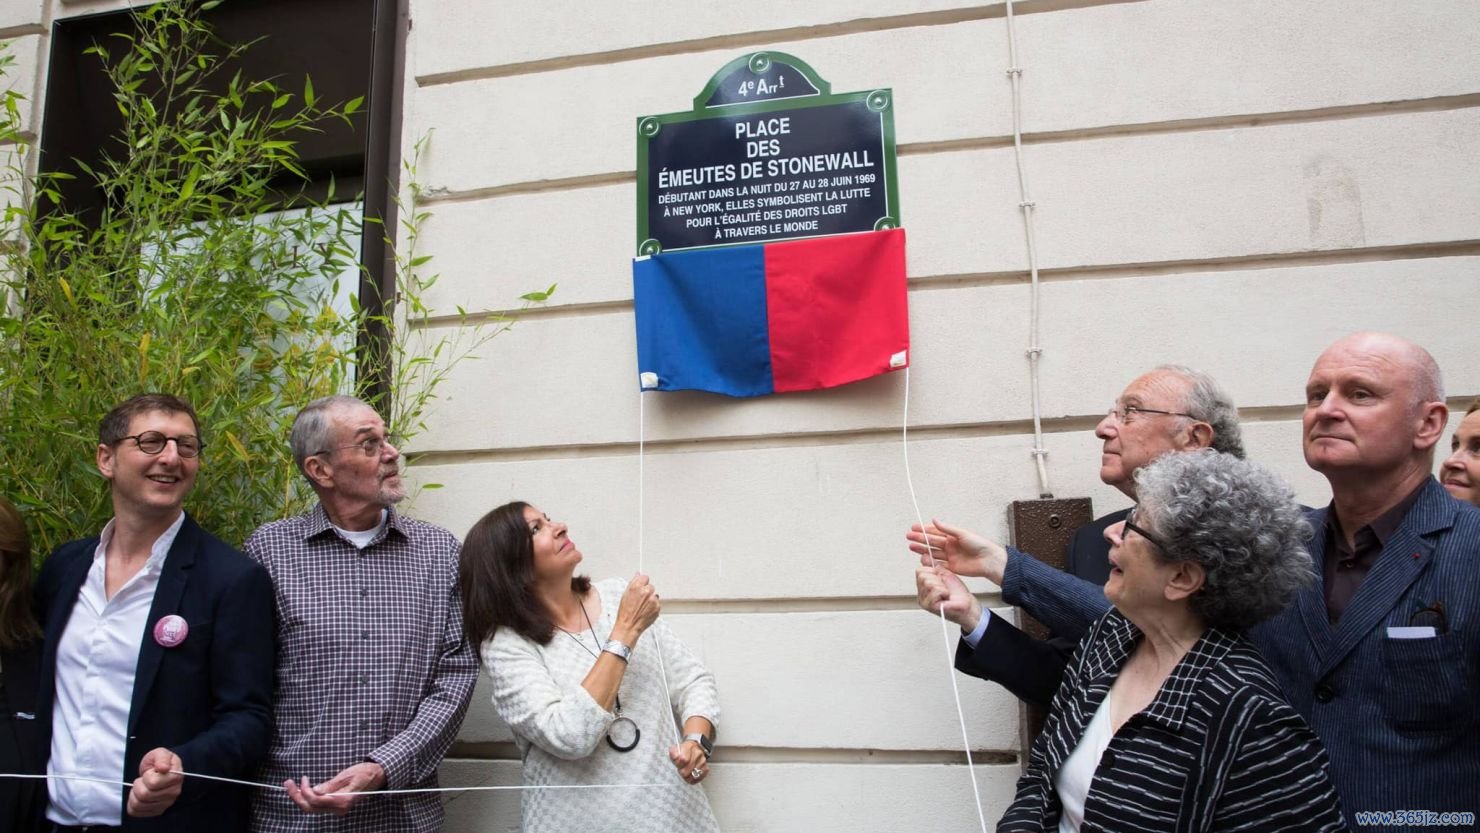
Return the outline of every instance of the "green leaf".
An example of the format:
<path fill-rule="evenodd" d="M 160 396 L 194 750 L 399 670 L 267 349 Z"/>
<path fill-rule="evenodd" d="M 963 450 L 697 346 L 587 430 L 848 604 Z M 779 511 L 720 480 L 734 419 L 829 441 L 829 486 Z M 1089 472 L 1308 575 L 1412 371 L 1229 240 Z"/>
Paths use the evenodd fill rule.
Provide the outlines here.
<path fill-rule="evenodd" d="M 305 105 L 312 108 L 316 104 L 316 99 L 311 77 L 305 76 L 305 83 L 303 97 Z"/>
<path fill-rule="evenodd" d="M 545 290 L 529 292 L 520 296 L 520 300 L 537 303 L 547 301 L 555 292 L 557 284 L 553 283 Z"/>

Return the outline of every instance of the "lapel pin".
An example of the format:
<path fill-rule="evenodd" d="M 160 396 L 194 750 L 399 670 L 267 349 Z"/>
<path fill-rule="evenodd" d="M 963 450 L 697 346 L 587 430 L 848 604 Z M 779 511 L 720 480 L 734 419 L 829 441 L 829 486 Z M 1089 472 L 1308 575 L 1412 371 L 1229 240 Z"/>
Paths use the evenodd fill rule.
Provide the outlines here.
<path fill-rule="evenodd" d="M 158 620 L 153 630 L 153 634 L 157 643 L 166 648 L 178 647 L 188 636 L 189 628 L 185 619 L 179 615 L 171 614 Z"/>

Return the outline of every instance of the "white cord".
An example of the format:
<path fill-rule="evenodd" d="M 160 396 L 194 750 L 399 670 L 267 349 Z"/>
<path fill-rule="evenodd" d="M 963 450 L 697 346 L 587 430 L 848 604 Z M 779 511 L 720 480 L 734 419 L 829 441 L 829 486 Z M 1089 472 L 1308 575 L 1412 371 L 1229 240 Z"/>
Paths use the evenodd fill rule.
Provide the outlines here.
<path fill-rule="evenodd" d="M 639 389 L 639 440 L 638 473 L 638 549 L 639 562 L 638 572 L 642 572 L 644 563 L 644 511 L 645 507 L 644 494 L 644 474 L 645 410 L 645 398 L 641 389 Z"/>
<path fill-rule="evenodd" d="M 951 684 L 971 783 L 982 832 L 987 833 L 987 824 L 981 797 L 974 770 L 974 764 L 959 690 L 955 676 L 953 642 L 942 604 L 938 610 L 942 627 L 943 638 L 946 651 L 947 671 Z M 906 365 L 905 377 L 904 413 L 902 419 L 902 445 L 906 478 L 914 511 L 926 545 L 928 555 L 934 563 L 940 563 L 933 555 L 933 548 L 925 531 L 925 527 L 913 483 L 909 460 L 908 443 L 910 371 Z"/>
<path fill-rule="evenodd" d="M 428 793 L 448 793 L 457 792 L 530 790 L 534 791 L 629 788 L 634 789 L 669 788 L 688 785 L 680 781 L 680 784 L 639 783 L 625 784 L 530 785 L 493 785 L 462 787 L 417 788 L 393 790 L 377 790 L 372 793 L 377 796 Z M 60 780 L 99 783 L 112 786 L 132 787 L 132 783 L 85 776 L 0 773 L 0 778 L 47 780 Z M 269 790 L 285 791 L 284 786 L 174 770 L 171 773 L 189 777 Z M 321 793 L 323 797 L 373 794 L 364 792 Z"/>
<path fill-rule="evenodd" d="M 1006 20 L 1011 66 L 1007 69 L 1012 95 L 1013 141 L 1020 193 L 1020 206 L 1023 215 L 1030 273 L 1030 328 L 1027 355 L 1030 374 L 1030 393 L 1034 440 L 1032 454 L 1035 460 L 1040 489 L 1040 497 L 1052 497 L 1045 459 L 1048 453 L 1044 443 L 1041 420 L 1039 359 L 1042 351 L 1039 340 L 1040 298 L 1040 286 L 1034 228 L 1034 210 L 1036 205 L 1030 194 L 1022 147 L 1021 86 L 1022 70 L 1018 62 L 1015 33 L 1013 0 L 1006 0 Z"/>
<path fill-rule="evenodd" d="M 645 428 L 645 397 L 643 389 L 639 389 L 639 444 L 638 467 L 638 526 L 639 572 L 643 572 L 644 556 L 645 497 L 644 490 Z M 666 702 L 670 711 L 673 709 L 673 702 L 666 674 L 666 664 L 660 642 L 659 632 L 654 628 L 652 632 Z M 682 728 L 679 717 L 675 716 L 674 723 L 676 745 L 682 745 Z"/>

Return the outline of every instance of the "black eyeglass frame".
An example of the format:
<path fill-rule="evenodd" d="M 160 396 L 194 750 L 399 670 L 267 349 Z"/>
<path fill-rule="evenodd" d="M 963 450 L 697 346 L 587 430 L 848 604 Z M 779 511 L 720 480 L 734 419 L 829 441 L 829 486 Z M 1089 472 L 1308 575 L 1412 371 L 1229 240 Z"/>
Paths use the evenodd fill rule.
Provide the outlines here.
<path fill-rule="evenodd" d="M 146 431 L 139 434 L 120 437 L 111 444 L 116 445 L 126 440 L 133 440 L 141 452 L 151 456 L 156 456 L 163 452 L 169 441 L 175 441 L 177 453 L 182 458 L 197 458 L 207 444 L 197 435 L 188 435 L 170 436 L 158 431 Z M 151 445 L 158 441 L 158 448 L 152 451 L 146 448 L 146 442 Z M 182 440 L 191 441 L 191 445 L 187 446 Z"/>
<path fill-rule="evenodd" d="M 364 456 L 372 458 L 380 456 L 383 452 L 386 445 L 397 446 L 396 437 L 388 433 L 380 437 L 372 437 L 358 442 L 329 448 L 318 451 L 308 456 L 320 456 L 334 453 L 335 451 L 356 448 L 360 449 Z M 367 446 L 373 447 L 372 451 Z"/>
<path fill-rule="evenodd" d="M 1133 506 L 1123 522 L 1125 529 L 1132 531 L 1149 541 L 1164 552 L 1169 552 L 1166 544 L 1157 537 L 1142 527 L 1138 526 L 1134 522 L 1137 507 Z"/>

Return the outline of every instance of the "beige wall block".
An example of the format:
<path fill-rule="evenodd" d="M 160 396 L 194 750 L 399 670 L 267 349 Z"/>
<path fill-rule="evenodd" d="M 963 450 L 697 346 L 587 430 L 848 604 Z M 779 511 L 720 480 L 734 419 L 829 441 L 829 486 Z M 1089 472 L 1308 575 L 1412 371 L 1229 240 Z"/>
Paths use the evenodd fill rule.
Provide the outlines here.
<path fill-rule="evenodd" d="M 635 194 L 630 184 L 509 195 L 489 199 L 431 204 L 420 242 L 422 252 L 434 255 L 427 268 L 443 277 L 424 298 L 432 310 L 453 312 L 458 304 L 469 310 L 505 310 L 518 308 L 520 295 L 558 282 L 558 291 L 547 307 L 608 302 L 632 297 L 630 261 L 635 251 Z"/>
<path fill-rule="evenodd" d="M 1018 17 L 1019 59 L 1024 69 L 1024 129 L 1033 132 L 1356 106 L 1480 92 L 1480 78 L 1475 72 L 1472 33 L 1480 30 L 1480 5 L 1468 0 L 1446 0 L 1398 6 L 1378 0 L 1317 0 L 1295 4 L 1273 0 L 1161 0 L 1100 6 Z"/>
<path fill-rule="evenodd" d="M 432 191 L 461 191 L 636 169 L 636 121 L 639 116 L 691 110 L 693 99 L 722 65 L 754 49 L 726 49 L 608 65 L 576 67 L 533 74 L 426 86 L 418 89 L 413 135 L 436 131 L 423 175 Z M 1005 47 L 1000 20 L 960 24 L 962 43 L 958 60 L 921 62 L 917 56 L 940 49 L 941 29 L 930 27 L 864 33 L 769 47 L 802 57 L 840 93 L 888 87 L 894 90 L 896 141 L 903 143 L 1011 134 L 1010 100 L 1003 88 L 997 96 L 984 92 L 1000 86 L 1006 59 L 989 50 Z M 984 91 L 963 96 L 961 90 Z"/>
<path fill-rule="evenodd" d="M 971 784 L 965 764 L 807 763 L 728 762 L 718 758 L 704 787 L 721 828 L 729 833 L 855 833 L 859 831 L 974 830 L 980 827 Z M 515 832 L 521 824 L 519 791 L 452 793 L 446 800 L 447 831 Z M 521 781 L 518 762 L 448 759 L 439 770 L 444 787 L 483 784 L 519 785 Z M 974 773 L 990 827 L 1010 805 L 1020 771 L 1017 764 L 977 765 Z"/>
<path fill-rule="evenodd" d="M 45 14 L 45 3 L 40 0 L 8 0 L 0 5 L 0 30 L 11 30 L 41 27 Z"/>
<path fill-rule="evenodd" d="M 539 3 L 479 0 L 418 0 L 414 5 L 416 38 L 438 44 L 438 50 L 425 50 L 415 68 L 420 76 L 457 72 L 504 65 L 723 36 L 952 9 L 997 6 L 1000 2 L 964 2 L 960 0 L 916 0 L 906 5 L 886 0 L 828 0 L 812 3 L 794 3 L 783 0 L 763 0 L 749 4 L 695 3 L 682 0 L 652 0 L 638 5 L 592 4 L 578 0 L 556 0 Z"/>
<path fill-rule="evenodd" d="M 1480 110 L 1466 109 L 1314 122 L 1040 144 L 1025 149 L 1035 210 L 1040 268 L 1066 268 L 1303 253 L 1474 239 L 1480 224 L 1480 177 L 1455 177 L 1480 155 Z M 910 271 L 916 276 L 1023 270 L 1026 260 L 1011 150 L 999 150 L 908 157 L 900 164 L 903 224 L 910 232 Z"/>
<path fill-rule="evenodd" d="M 1107 406 L 1135 369 L 1168 362 L 1187 364 L 1212 374 L 1223 383 L 1239 406 L 1303 405 L 1304 383 L 1317 356 L 1337 338 L 1364 329 L 1391 331 L 1419 342 L 1435 355 L 1454 393 L 1480 390 L 1480 377 L 1468 335 L 1454 328 L 1434 326 L 1445 310 L 1480 302 L 1480 257 L 1449 257 L 1056 283 L 1043 295 L 1043 399 L 1045 414 L 1083 413 L 1089 390 Z"/>
<path fill-rule="evenodd" d="M 864 831 L 968 831 L 981 829 L 971 783 L 965 764 L 945 765 L 869 763 L 843 764 L 778 763 L 715 763 L 714 783 L 707 788 L 718 822 L 727 833 L 860 833 Z M 974 772 L 989 830 L 1010 805 L 1021 769 L 1014 764 L 976 765 Z"/>

